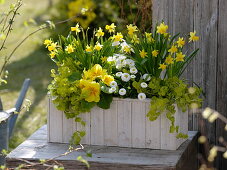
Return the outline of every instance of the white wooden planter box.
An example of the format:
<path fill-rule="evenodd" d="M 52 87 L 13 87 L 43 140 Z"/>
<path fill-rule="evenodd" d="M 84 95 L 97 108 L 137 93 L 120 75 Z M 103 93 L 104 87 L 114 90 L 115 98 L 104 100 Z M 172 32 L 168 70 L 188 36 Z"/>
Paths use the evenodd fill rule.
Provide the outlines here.
<path fill-rule="evenodd" d="M 81 116 L 86 123 L 86 127 L 83 127 L 72 119 L 67 119 L 62 111 L 57 110 L 53 103 L 49 99 L 48 124 L 48 142 L 68 143 L 74 131 L 79 130 L 86 130 L 86 136 L 82 140 L 81 144 L 114 146 L 126 147 L 141 148 L 159 149 L 172 150 L 176 150 L 186 139 L 176 139 L 176 133 L 169 133 L 170 122 L 163 113 L 156 121 L 149 121 L 145 114 L 149 111 L 150 101 L 148 100 L 141 101 L 137 99 L 124 99 L 114 98 L 110 109 L 106 110 L 96 107 L 92 109 L 90 113 L 83 113 Z M 188 132 L 188 114 L 183 112 L 176 107 L 175 120 L 175 124 L 180 126 L 180 132 L 187 134 Z"/>

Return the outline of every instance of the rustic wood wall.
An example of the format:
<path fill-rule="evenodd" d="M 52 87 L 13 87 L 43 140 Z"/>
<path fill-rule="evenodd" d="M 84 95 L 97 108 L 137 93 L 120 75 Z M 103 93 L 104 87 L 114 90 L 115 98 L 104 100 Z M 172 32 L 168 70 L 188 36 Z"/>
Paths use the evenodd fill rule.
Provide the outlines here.
<path fill-rule="evenodd" d="M 200 41 L 195 43 L 194 47 L 187 47 L 190 48 L 200 48 L 199 54 L 197 56 L 187 69 L 184 75 L 189 81 L 191 83 L 194 81 L 202 87 L 206 95 L 203 106 L 204 107 L 208 106 L 217 110 L 224 115 L 227 116 L 227 75 L 225 71 L 227 71 L 227 0 L 153 0 L 153 23 L 164 21 L 169 25 L 171 32 L 176 33 L 180 32 L 186 34 L 191 31 L 196 30 L 200 37 Z M 219 135 L 225 136 L 225 133 L 223 129 L 224 125 L 222 122 L 218 121 L 212 124 L 207 124 L 207 130 L 210 141 L 214 143 L 217 143 Z M 198 115 L 189 115 L 189 124 L 190 130 L 198 130 Z M 221 159 L 218 162 L 221 168 L 227 167 L 227 163 Z"/>

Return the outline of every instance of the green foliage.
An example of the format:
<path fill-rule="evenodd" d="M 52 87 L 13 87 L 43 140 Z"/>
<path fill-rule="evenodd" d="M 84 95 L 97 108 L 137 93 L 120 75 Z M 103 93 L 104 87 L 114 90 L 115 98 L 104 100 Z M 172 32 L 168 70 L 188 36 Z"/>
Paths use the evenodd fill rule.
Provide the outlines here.
<path fill-rule="evenodd" d="M 78 156 L 77 159 L 79 161 L 83 163 L 88 167 L 86 168 L 90 168 L 90 165 L 87 160 L 85 160 L 82 156 Z"/>
<path fill-rule="evenodd" d="M 176 133 L 178 133 L 177 138 L 186 138 L 185 134 L 179 133 L 178 134 L 179 128 L 181 127 L 175 126 L 175 120 L 174 115 L 176 111 L 174 106 L 176 103 L 178 107 L 184 112 L 188 109 L 189 109 L 192 104 L 196 104 L 199 108 L 201 105 L 202 99 L 199 97 L 201 93 L 201 89 L 197 87 L 192 87 L 188 88 L 186 83 L 182 80 L 176 77 L 163 79 L 152 77 L 148 85 L 149 89 L 146 89 L 146 93 L 151 100 L 150 109 L 147 115 L 150 121 L 154 121 L 163 113 L 165 113 L 167 118 L 170 120 L 171 124 L 170 129 L 170 133 L 178 132 Z M 139 93 L 140 92 L 142 88 L 140 87 L 138 82 L 133 82 L 134 89 L 135 87 Z"/>
<path fill-rule="evenodd" d="M 110 94 L 102 93 L 100 97 L 100 101 L 97 103 L 97 107 L 98 106 L 103 109 L 109 109 L 110 107 L 111 102 L 112 104 L 113 96 Z"/>

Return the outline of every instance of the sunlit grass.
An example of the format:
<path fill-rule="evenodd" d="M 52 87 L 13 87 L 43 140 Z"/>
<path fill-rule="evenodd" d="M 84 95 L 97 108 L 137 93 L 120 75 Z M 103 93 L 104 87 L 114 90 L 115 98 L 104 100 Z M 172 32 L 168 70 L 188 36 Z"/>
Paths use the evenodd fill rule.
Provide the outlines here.
<path fill-rule="evenodd" d="M 2 99 L 4 109 L 8 109 L 13 107 L 19 94 L 21 87 L 25 78 L 31 78 L 31 85 L 26 97 L 32 101 L 32 105 L 29 112 L 23 112 L 19 115 L 16 126 L 14 130 L 14 133 L 10 141 L 10 149 L 14 148 L 28 137 L 37 129 L 46 123 L 46 115 L 47 111 L 46 104 L 47 96 L 46 98 L 48 84 L 50 81 L 50 75 L 49 77 L 50 70 L 53 66 L 42 44 L 44 39 L 49 37 L 49 32 L 45 30 L 29 38 L 18 50 L 14 55 L 12 59 L 7 68 L 9 72 L 8 84 L 1 88 L 0 95 Z M 0 55 L 8 54 L 25 36 L 38 28 L 40 24 L 44 21 L 48 19 L 48 1 L 46 0 L 33 1 L 29 0 L 24 0 L 24 4 L 20 12 L 20 16 L 17 16 L 13 31 L 9 38 L 7 45 L 7 49 Z M 23 23 L 29 19 L 32 18 L 37 21 L 38 25 L 32 25 L 26 28 Z M 7 8 L 7 4 L 15 1 L 11 0 L 2 6 L 0 8 L 1 10 Z M 3 61 L 1 58 L 0 63 Z"/>

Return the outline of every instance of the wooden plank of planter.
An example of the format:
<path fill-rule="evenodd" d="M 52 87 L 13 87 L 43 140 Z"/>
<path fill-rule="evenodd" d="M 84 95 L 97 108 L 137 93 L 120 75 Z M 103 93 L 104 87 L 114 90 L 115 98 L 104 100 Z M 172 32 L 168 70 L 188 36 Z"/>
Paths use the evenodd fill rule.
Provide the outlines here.
<path fill-rule="evenodd" d="M 84 152 L 75 152 L 63 157 L 56 159 L 64 165 L 65 169 L 76 169 L 78 170 L 87 169 L 84 165 L 75 160 L 79 155 L 83 156 L 87 160 L 89 161 L 92 170 L 96 170 L 100 169 L 105 170 L 139 170 L 143 169 L 156 170 L 182 170 L 180 169 L 188 170 L 197 169 L 197 162 L 196 158 L 197 154 L 197 132 L 193 131 L 189 131 L 189 139 L 180 146 L 178 150 L 174 151 L 162 150 L 140 149 L 117 147 L 97 146 L 93 146 L 85 145 L 85 149 L 91 149 L 93 154 L 91 158 L 86 157 Z M 19 159 L 30 160 L 28 161 L 39 162 L 40 159 L 49 159 L 57 156 L 63 153 L 65 153 L 68 148 L 68 144 L 50 143 L 47 142 L 47 133 L 46 126 L 43 126 L 24 142 L 20 145 L 7 156 L 6 161 L 7 166 L 12 168 L 22 163 Z M 34 167 L 37 169 L 43 169 L 43 167 Z"/>

